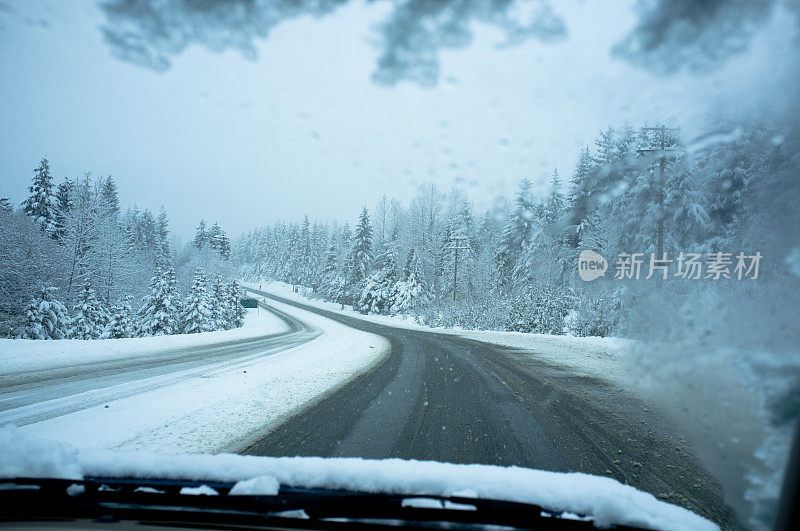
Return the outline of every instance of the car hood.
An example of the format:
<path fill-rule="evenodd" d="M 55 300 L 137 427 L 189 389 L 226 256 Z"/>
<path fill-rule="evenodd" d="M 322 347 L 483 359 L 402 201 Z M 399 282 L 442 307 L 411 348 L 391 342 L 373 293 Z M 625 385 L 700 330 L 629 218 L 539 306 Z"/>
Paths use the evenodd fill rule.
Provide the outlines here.
<path fill-rule="evenodd" d="M 162 454 L 147 452 L 78 449 L 62 443 L 27 436 L 18 428 L 7 426 L 0 430 L 0 478 L 43 477 L 79 480 L 88 477 L 151 478 L 234 483 L 242 482 L 239 491 L 243 493 L 271 495 L 277 493 L 278 485 L 295 487 L 346 490 L 371 493 L 489 499 L 531 504 L 550 510 L 590 516 L 598 527 L 617 525 L 671 530 L 698 529 L 719 529 L 715 524 L 688 510 L 659 500 L 654 496 L 608 478 L 579 473 L 562 473 L 523 468 L 473 464 L 457 464 L 399 459 L 382 459 L 299 457 L 265 457 L 228 454 Z"/>

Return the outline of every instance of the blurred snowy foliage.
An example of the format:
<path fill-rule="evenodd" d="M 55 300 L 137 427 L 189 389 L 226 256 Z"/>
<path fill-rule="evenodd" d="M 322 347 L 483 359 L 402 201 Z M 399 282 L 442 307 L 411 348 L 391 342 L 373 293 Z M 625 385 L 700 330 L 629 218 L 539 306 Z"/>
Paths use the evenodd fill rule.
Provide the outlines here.
<path fill-rule="evenodd" d="M 332 14 L 349 0 L 233 0 L 226 2 L 178 0 L 106 0 L 100 4 L 105 13 L 104 37 L 115 57 L 159 71 L 170 68 L 173 58 L 195 43 L 215 53 L 234 48 L 251 61 L 257 58 L 257 41 L 266 39 L 274 28 L 283 22 L 305 16 L 318 18 Z M 405 80 L 424 86 L 437 85 L 440 75 L 439 55 L 442 50 L 463 48 L 472 43 L 474 24 L 482 24 L 498 28 L 506 38 L 502 46 L 512 46 L 532 38 L 547 43 L 561 41 L 567 37 L 568 28 L 564 20 L 547 0 L 406 0 L 394 3 L 386 19 L 376 25 L 374 43 L 380 52 L 372 79 L 378 83 L 392 85 Z M 782 0 L 659 0 L 640 2 L 637 7 L 638 23 L 613 49 L 613 53 L 647 69 L 662 73 L 670 73 L 684 68 L 702 70 L 716 67 L 732 55 L 745 49 L 753 33 L 764 24 L 776 4 L 793 4 Z"/>

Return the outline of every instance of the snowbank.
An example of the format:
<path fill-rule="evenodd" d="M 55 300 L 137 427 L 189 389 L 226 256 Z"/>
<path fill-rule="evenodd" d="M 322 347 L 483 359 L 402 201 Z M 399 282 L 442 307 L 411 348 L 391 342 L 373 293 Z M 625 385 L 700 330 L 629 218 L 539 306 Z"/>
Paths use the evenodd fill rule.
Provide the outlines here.
<path fill-rule="evenodd" d="M 389 342 L 380 337 L 353 329 L 312 313 L 279 303 L 270 304 L 318 329 L 313 334 L 317 338 L 298 346 L 261 357 L 249 358 L 243 363 L 207 372 L 201 376 L 185 378 L 159 388 L 25 426 L 19 430 L 34 437 L 44 437 L 68 443 L 77 448 L 146 450 L 164 452 L 219 452 L 246 443 L 246 437 L 261 433 L 369 369 L 389 354 Z"/>
<path fill-rule="evenodd" d="M 279 458 L 229 455 L 162 455 L 149 453 L 78 450 L 67 445 L 31 437 L 8 425 L 0 431 L 0 477 L 57 477 L 77 479 L 87 476 L 159 478 L 207 481 L 240 482 L 239 492 L 273 494 L 277 483 L 292 487 L 356 490 L 373 493 L 474 497 L 537 504 L 546 509 L 591 515 L 596 525 L 605 527 L 614 524 L 673 530 L 715 530 L 717 525 L 687 510 L 658 500 L 653 496 L 607 478 L 577 473 L 554 473 L 523 468 L 482 465 L 464 465 L 396 459 L 370 460 L 355 458 Z"/>
<path fill-rule="evenodd" d="M 263 310 L 248 310 L 244 326 L 236 329 L 201 333 L 119 339 L 89 340 L 44 340 L 0 339 L 0 376 L 12 376 L 16 373 L 28 373 L 45 370 L 49 371 L 73 368 L 78 365 L 123 359 L 127 361 L 168 350 L 209 345 L 282 333 L 288 329 L 286 323 L 273 314 Z"/>

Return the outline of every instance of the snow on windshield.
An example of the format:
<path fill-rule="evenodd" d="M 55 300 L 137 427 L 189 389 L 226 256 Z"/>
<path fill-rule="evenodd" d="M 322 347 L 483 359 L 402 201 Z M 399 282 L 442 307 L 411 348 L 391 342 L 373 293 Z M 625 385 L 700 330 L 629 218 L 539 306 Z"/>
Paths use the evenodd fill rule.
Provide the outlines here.
<path fill-rule="evenodd" d="M 277 495 L 277 486 L 338 489 L 374 493 L 473 497 L 529 503 L 557 511 L 566 511 L 591 516 L 597 526 L 628 525 L 669 530 L 698 529 L 719 529 L 716 525 L 687 510 L 659 501 L 653 496 L 612 480 L 583 474 L 559 474 L 540 471 L 479 465 L 460 465 L 392 459 L 385 460 L 251 457 L 228 455 L 191 455 L 179 456 L 148 453 L 78 450 L 67 445 L 27 437 L 11 426 L 0 430 L 0 448 L 5 458 L 0 465 L 0 477 L 53 477 L 67 479 L 81 479 L 85 476 L 94 477 L 158 478 L 206 481 L 219 481 L 236 483 L 231 494 L 244 495 L 252 494 Z"/>
<path fill-rule="evenodd" d="M 451 475 L 454 481 L 500 485 L 500 466 L 523 496 L 604 518 L 670 504 L 677 519 L 687 511 L 725 528 L 769 529 L 775 522 L 800 405 L 800 258 L 799 9 L 790 0 L 667 0 L 618 2 L 351 0 L 209 2 L 100 0 L 77 5 L 49 0 L 1 0 L 0 5 L 0 111 L 6 124 L 0 138 L 0 426 L 56 450 L 3 459 L 5 470 L 52 470 L 47 464 L 78 452 L 78 473 L 105 450 L 159 453 L 371 459 L 352 481 L 406 468 L 408 487 L 448 491 L 425 470 Z M 588 497 L 542 497 L 542 479 Z M 273 460 L 255 460 L 267 475 L 289 481 Z M 295 470 L 341 466 L 299 459 Z M 507 496 L 513 491 L 493 486 L 479 494 Z M 234 469 L 250 460 L 227 456 Z M 528 491 L 515 481 L 535 479 Z"/>

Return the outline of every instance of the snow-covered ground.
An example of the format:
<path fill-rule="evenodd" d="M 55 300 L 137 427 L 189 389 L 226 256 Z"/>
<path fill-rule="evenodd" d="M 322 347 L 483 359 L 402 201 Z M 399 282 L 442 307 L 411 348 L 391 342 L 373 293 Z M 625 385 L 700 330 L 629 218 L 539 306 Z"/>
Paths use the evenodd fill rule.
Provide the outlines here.
<path fill-rule="evenodd" d="M 288 416 L 366 371 L 389 353 L 389 343 L 382 338 L 341 325 L 323 317 L 286 305 L 274 302 L 274 307 L 303 321 L 315 329 L 316 338 L 301 345 L 264 356 L 249 356 L 244 362 L 217 367 L 212 364 L 206 372 L 189 377 L 176 373 L 171 381 L 142 393 L 127 394 L 100 404 L 21 427 L 23 433 L 68 443 L 78 448 L 147 450 L 162 452 L 216 452 L 235 448 L 247 442 L 247 438 L 268 429 Z M 48 354 L 61 352 L 75 364 L 96 360 L 102 356 L 102 345 L 108 341 L 92 342 L 51 342 L 62 344 Z M 202 344 L 203 334 L 193 336 L 148 338 L 122 341 L 137 352 L 143 349 L 165 349 Z M 48 348 L 45 340 L 29 348 L 41 367 L 48 356 L 36 350 Z M 264 335 L 263 325 L 255 325 L 258 330 L 248 329 L 232 333 L 240 337 Z M 204 336 L 211 341 L 229 341 L 231 337 L 214 331 Z M 18 351 L 6 367 L 21 367 Z M 109 355 L 124 355 L 126 349 L 113 347 Z M 90 347 L 84 357 L 83 346 L 88 343 L 96 343 L 98 347 Z M 13 353 L 15 341 L 5 347 Z M 20 342 L 20 349 L 28 348 L 28 342 Z M 145 347 L 138 348 L 138 341 L 145 343 Z M 257 318 L 256 323 L 267 323 Z M 279 330 L 276 324 L 271 330 Z"/>
<path fill-rule="evenodd" d="M 129 360 L 150 355 L 167 350 L 208 345 L 281 333 L 287 330 L 286 323 L 268 311 L 251 309 L 246 316 L 245 324 L 241 328 L 194 334 L 185 334 L 123 339 L 85 340 L 47 340 L 0 339 L 0 377 L 7 378 L 12 377 L 17 373 L 30 373 L 44 370 L 56 372 L 63 369 L 71 369 L 76 366 L 103 361 L 112 361 L 123 358 Z"/>
<path fill-rule="evenodd" d="M 653 496 L 607 478 L 575 473 L 557 473 L 520 468 L 483 465 L 464 465 L 396 459 L 372 460 L 353 458 L 334 459 L 289 457 L 278 458 L 228 455 L 165 455 L 137 452 L 85 450 L 31 436 L 13 427 L 0 428 L 0 477 L 56 477 L 80 480 L 83 476 L 182 479 L 186 480 L 236 482 L 234 493 L 275 495 L 278 485 L 298 487 L 355 490 L 365 492 L 407 495 L 453 496 L 505 500 L 539 505 L 546 509 L 591 515 L 598 526 L 607 527 L 612 524 L 632 525 L 655 529 L 680 530 L 715 530 L 716 525 L 685 509 L 658 500 Z"/>
<path fill-rule="evenodd" d="M 302 287 L 294 294 L 291 286 L 281 282 L 263 281 L 244 284 L 299 302 L 359 319 L 394 327 L 453 335 L 519 350 L 519 354 L 555 365 L 567 372 L 602 379 L 642 399 L 654 410 L 661 411 L 693 448 L 703 463 L 722 483 L 730 502 L 745 499 L 752 504 L 751 524 L 759 526 L 765 516 L 774 513 L 793 430 L 793 417 L 778 424 L 773 420 L 791 408 L 780 405 L 797 401 L 797 383 L 800 379 L 800 357 L 797 353 L 745 352 L 718 346 L 690 344 L 665 344 L 614 338 L 556 336 L 543 334 L 435 328 L 424 326 L 407 317 L 364 315 L 348 307 L 307 296 L 308 290 Z"/>

